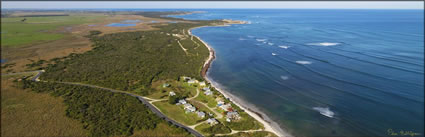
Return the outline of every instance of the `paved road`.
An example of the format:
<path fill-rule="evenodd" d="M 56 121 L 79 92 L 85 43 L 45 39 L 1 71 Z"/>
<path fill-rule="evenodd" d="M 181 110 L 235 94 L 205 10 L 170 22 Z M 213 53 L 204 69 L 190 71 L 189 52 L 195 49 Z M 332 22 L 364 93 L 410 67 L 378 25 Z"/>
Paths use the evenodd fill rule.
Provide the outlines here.
<path fill-rule="evenodd" d="M 177 122 L 169 118 L 160 112 L 160 111 L 141 96 L 134 94 L 122 91 L 106 88 L 92 85 L 79 83 L 65 82 L 57 82 L 55 83 L 60 83 L 74 85 L 85 86 L 89 87 L 102 89 L 117 93 L 121 93 L 132 96 L 137 98 L 150 109 L 158 116 L 171 123 L 177 126 L 185 129 L 197 137 L 204 137 L 200 133 L 191 128 Z"/>

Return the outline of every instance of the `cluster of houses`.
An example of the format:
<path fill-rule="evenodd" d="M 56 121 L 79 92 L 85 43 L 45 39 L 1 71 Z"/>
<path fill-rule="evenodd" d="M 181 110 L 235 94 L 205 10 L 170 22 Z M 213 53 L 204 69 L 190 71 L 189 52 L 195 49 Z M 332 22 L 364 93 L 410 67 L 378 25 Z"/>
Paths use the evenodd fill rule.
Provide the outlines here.
<path fill-rule="evenodd" d="M 226 112 L 226 121 L 229 122 L 233 121 L 238 120 L 241 118 L 238 112 L 234 110 L 233 109 L 230 103 L 226 103 L 219 98 L 217 98 L 217 106 L 225 112 Z M 206 114 L 205 112 L 197 110 L 192 104 L 188 103 L 185 99 L 180 99 L 176 105 L 183 105 L 183 107 L 185 111 L 185 113 L 196 113 L 198 117 L 203 118 L 205 118 Z M 187 77 L 183 76 L 182 79 L 190 85 L 193 84 L 199 84 L 204 92 L 205 95 L 209 96 L 213 95 L 213 91 L 209 88 L 211 87 L 206 87 L 207 84 L 204 82 L 200 82 L 197 80 L 190 77 Z M 213 118 L 208 118 L 206 122 L 211 125 L 219 124 L 218 123 L 217 119 Z M 176 94 L 175 92 L 171 91 L 170 90 L 169 95 L 170 96 L 175 96 Z M 162 85 L 165 88 L 170 86 L 170 85 L 166 83 Z M 209 113 L 210 116 L 213 116 L 213 114 Z"/>
<path fill-rule="evenodd" d="M 202 81 L 203 82 L 199 82 L 198 80 L 190 78 L 191 77 L 186 77 L 184 76 L 182 77 L 185 82 L 186 80 L 188 84 L 194 84 L 198 83 L 199 85 L 200 86 L 205 88 L 202 88 L 202 89 L 204 92 L 204 94 L 210 96 L 208 95 L 213 95 L 213 93 L 210 89 L 209 87 L 205 87 L 206 86 L 206 82 Z"/>
<path fill-rule="evenodd" d="M 225 102 L 221 100 L 217 101 L 217 106 L 224 111 L 227 112 L 226 115 L 226 121 L 229 122 L 233 121 L 238 120 L 241 118 L 238 112 L 234 110 L 233 109 L 230 103 L 225 104 Z"/>
<path fill-rule="evenodd" d="M 176 105 L 183 105 L 184 109 L 186 113 L 195 113 L 199 116 L 197 117 L 204 118 L 206 116 L 205 112 L 199 111 L 199 110 L 197 111 L 196 107 L 195 107 L 189 103 L 184 99 L 181 99 L 181 101 L 180 99 Z M 212 115 L 211 113 L 210 115 Z"/>

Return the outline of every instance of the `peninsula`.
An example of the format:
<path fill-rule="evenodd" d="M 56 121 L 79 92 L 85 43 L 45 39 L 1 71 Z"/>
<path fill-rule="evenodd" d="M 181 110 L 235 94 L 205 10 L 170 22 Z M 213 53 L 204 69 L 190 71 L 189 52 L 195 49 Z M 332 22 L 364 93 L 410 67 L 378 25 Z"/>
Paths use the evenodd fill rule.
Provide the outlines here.
<path fill-rule="evenodd" d="M 17 90 L 31 90 L 39 94 L 46 93 L 64 99 L 64 105 L 67 106 L 65 119 L 78 120 L 83 124 L 81 132 L 91 136 L 130 135 L 144 135 L 165 136 L 174 135 L 185 136 L 191 134 L 199 136 L 286 136 L 286 133 L 282 133 L 271 126 L 269 122 L 265 121 L 260 114 L 244 107 L 240 102 L 236 102 L 225 92 L 219 89 L 206 76 L 209 65 L 214 60 L 214 50 L 198 37 L 191 34 L 191 30 L 195 28 L 213 26 L 228 26 L 232 24 L 244 24 L 248 22 L 225 19 L 208 21 L 198 20 L 186 20 L 178 18 L 166 17 L 172 14 L 191 14 L 187 12 L 134 12 L 116 13 L 109 17 L 93 12 L 90 16 L 74 13 L 65 13 L 49 17 L 53 19 L 60 15 L 68 15 L 60 18 L 96 18 L 96 20 L 71 24 L 64 23 L 58 28 L 54 28 L 51 33 L 62 32 L 66 37 L 42 43 L 35 39 L 22 46 L 18 43 L 8 43 L 2 44 L 2 59 L 7 58 L 8 62 L 2 65 L 2 79 L 13 82 Z M 40 47 L 47 47 L 51 44 L 60 42 L 69 37 L 77 37 L 90 45 L 84 50 L 76 51 L 74 45 L 64 45 L 75 49 L 64 54 L 54 54 L 64 49 L 59 48 L 50 50 L 55 52 L 44 52 L 50 56 L 42 56 L 38 55 L 25 57 L 7 54 L 13 52 L 23 54 L 33 48 L 41 51 Z M 15 19 L 25 16 L 26 22 L 32 22 L 36 16 L 33 12 L 29 18 L 19 11 L 19 14 L 9 14 L 3 19 L 8 20 Z M 44 12 L 38 16 L 49 16 L 48 12 Z M 160 132 L 159 126 L 168 132 Z M 6 24 L 6 29 L 14 29 Z M 32 120 L 27 118 L 23 122 Z M 115 122 L 116 117 L 121 120 Z M 101 114 L 105 119 L 100 119 Z M 30 135 L 41 135 L 34 133 Z M 126 103 L 132 106 L 124 105 Z"/>

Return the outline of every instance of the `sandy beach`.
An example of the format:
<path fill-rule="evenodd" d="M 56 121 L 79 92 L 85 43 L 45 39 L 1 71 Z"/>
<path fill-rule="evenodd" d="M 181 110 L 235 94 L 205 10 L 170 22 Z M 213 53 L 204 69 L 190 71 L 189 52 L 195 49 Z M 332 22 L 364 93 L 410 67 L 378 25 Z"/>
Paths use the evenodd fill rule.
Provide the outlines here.
<path fill-rule="evenodd" d="M 215 53 L 214 51 L 208 44 L 198 37 L 194 35 L 192 35 L 191 30 L 194 29 L 204 27 L 217 27 L 215 26 L 200 26 L 202 27 L 198 27 L 192 28 L 188 30 L 188 34 L 197 38 L 208 48 L 209 52 L 209 56 L 205 63 L 204 64 L 201 73 L 202 77 L 216 89 L 232 102 L 243 110 L 248 114 L 264 125 L 264 131 L 272 132 L 280 137 L 293 137 L 289 133 L 281 129 L 276 123 L 270 122 L 271 120 L 265 114 L 261 113 L 258 111 L 253 111 L 254 108 L 250 108 L 246 107 L 248 103 L 245 103 L 240 99 L 230 94 L 221 88 L 220 88 L 219 84 L 215 82 L 208 78 L 206 74 L 207 74 L 208 69 L 215 58 Z M 233 24 L 237 24 L 246 23 L 240 21 L 237 23 L 230 23 Z M 230 24 L 225 24 L 223 25 L 217 25 L 220 26 L 230 26 Z M 249 105 L 247 106 L 251 106 L 253 105 Z"/>

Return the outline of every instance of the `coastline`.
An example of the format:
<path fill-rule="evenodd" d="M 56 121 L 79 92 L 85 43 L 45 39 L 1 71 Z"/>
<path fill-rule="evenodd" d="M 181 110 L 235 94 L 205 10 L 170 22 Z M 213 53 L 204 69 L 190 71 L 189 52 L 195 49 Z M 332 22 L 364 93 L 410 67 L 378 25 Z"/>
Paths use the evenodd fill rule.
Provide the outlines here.
<path fill-rule="evenodd" d="M 210 26 L 205 26 L 195 27 L 188 30 L 188 34 L 195 37 L 197 38 L 208 48 L 209 52 L 209 56 L 207 60 L 205 62 L 201 70 L 201 76 L 209 83 L 211 83 L 212 87 L 213 87 L 227 98 L 236 105 L 243 110 L 249 115 L 264 125 L 264 131 L 267 131 L 273 133 L 278 136 L 281 137 L 292 137 L 292 135 L 282 129 L 275 123 L 270 122 L 271 120 L 264 114 L 258 111 L 254 111 L 253 109 L 246 107 L 245 107 L 247 103 L 241 100 L 222 89 L 218 84 L 210 79 L 206 75 L 211 64 L 215 58 L 215 51 L 205 42 L 197 36 L 193 35 L 192 35 L 191 30 L 194 29 L 204 27 L 209 27 L 226 26 L 230 26 L 230 24 L 244 24 L 247 22 L 243 22 L 239 21 L 238 23 L 226 23 L 222 25 Z M 249 105 L 247 106 L 251 106 L 253 105 Z"/>

